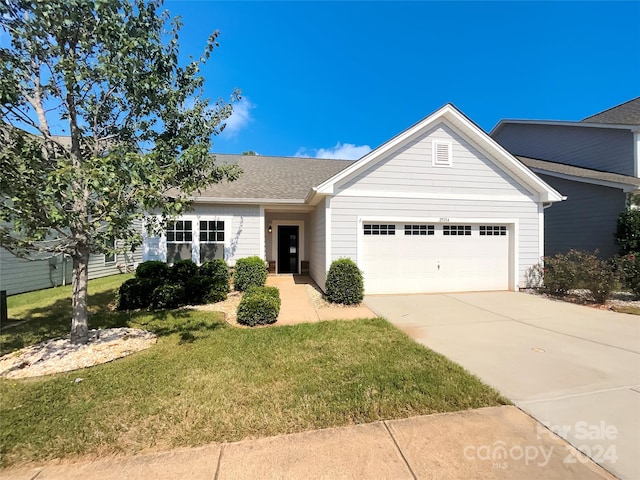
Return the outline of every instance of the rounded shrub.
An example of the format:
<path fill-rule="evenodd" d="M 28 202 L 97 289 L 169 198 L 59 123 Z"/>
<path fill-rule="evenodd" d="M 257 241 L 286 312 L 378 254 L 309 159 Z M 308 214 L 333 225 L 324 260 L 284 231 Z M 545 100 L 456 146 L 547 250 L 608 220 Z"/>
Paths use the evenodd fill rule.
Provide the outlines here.
<path fill-rule="evenodd" d="M 197 275 L 186 280 L 184 284 L 185 294 L 184 300 L 186 304 L 197 305 L 207 303 L 212 287 L 212 281 L 208 278 Z"/>
<path fill-rule="evenodd" d="M 195 277 L 198 273 L 198 266 L 191 260 L 177 260 L 171 267 L 169 273 L 169 278 L 171 282 L 176 284 L 179 283 L 185 284 L 190 278 Z"/>
<path fill-rule="evenodd" d="M 233 278 L 234 280 L 234 288 L 238 291 L 244 291 L 253 286 L 264 286 L 267 276 L 267 266 L 263 260 L 256 256 L 243 258 L 236 261 Z"/>
<path fill-rule="evenodd" d="M 135 274 L 137 278 L 157 279 L 163 281 L 169 278 L 169 269 L 168 265 L 164 262 L 160 261 L 145 261 L 147 262 L 140 263 L 137 268 Z"/>
<path fill-rule="evenodd" d="M 328 272 L 325 285 L 327 298 L 330 302 L 348 305 L 358 304 L 362 302 L 364 295 L 364 287 L 362 273 L 354 262 L 348 258 L 344 258 L 333 261 Z"/>
<path fill-rule="evenodd" d="M 184 304 L 185 298 L 185 286 L 178 284 L 159 285 L 152 293 L 151 298 L 151 308 L 155 310 L 176 308 Z"/>
<path fill-rule="evenodd" d="M 229 268 L 225 260 L 219 259 L 206 262 L 200 267 L 199 272 L 200 276 L 209 280 L 210 284 L 210 288 L 205 301 L 212 302 L 216 302 L 225 300 L 229 291 L 230 277 Z"/>
<path fill-rule="evenodd" d="M 253 286 L 244 293 L 237 310 L 237 319 L 238 323 L 248 326 L 265 325 L 275 323 L 279 313 L 281 302 L 278 289 L 275 287 L 259 287 Z"/>
<path fill-rule="evenodd" d="M 124 282 L 119 288 L 116 295 L 116 308 L 119 310 L 130 310 L 142 308 L 146 308 L 151 304 L 152 294 L 156 288 L 162 284 L 162 280 L 155 278 L 133 278 Z"/>

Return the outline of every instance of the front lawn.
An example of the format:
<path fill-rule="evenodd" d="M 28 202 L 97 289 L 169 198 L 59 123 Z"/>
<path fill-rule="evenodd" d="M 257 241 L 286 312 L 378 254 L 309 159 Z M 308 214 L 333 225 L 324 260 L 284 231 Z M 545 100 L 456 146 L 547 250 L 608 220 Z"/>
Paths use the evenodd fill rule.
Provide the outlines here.
<path fill-rule="evenodd" d="M 97 307 L 92 319 L 93 325 L 141 327 L 156 332 L 160 338 L 154 347 L 114 362 L 79 371 L 26 380 L 0 380 L 0 451 L 2 466 L 56 458 L 136 452 L 229 441 L 343 425 L 503 404 L 506 399 L 442 356 L 420 346 L 383 319 L 327 322 L 255 329 L 239 329 L 227 325 L 217 313 L 186 310 L 155 313 L 116 313 Z M 39 316 L 2 333 L 5 346 L 41 338 L 42 331 L 57 332 L 57 328 L 43 328 L 48 324 L 62 324 L 68 316 L 61 307 L 52 309 L 48 316 L 44 306 L 30 302 L 30 308 L 22 311 L 23 318 Z M 91 290 L 105 305 L 113 291 Z M 32 322 L 40 333 L 33 335 L 29 332 Z M 119 276 L 117 284 L 127 277 Z"/>

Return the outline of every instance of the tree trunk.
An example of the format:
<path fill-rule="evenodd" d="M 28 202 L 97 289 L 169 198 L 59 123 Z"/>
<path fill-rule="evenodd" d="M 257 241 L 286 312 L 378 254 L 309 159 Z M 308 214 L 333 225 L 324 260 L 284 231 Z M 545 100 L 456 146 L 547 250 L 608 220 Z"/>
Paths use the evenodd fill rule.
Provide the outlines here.
<path fill-rule="evenodd" d="M 73 259 L 72 294 L 72 311 L 71 344 L 86 344 L 88 341 L 88 307 L 87 303 L 88 293 L 88 274 L 89 250 L 84 247 Z"/>

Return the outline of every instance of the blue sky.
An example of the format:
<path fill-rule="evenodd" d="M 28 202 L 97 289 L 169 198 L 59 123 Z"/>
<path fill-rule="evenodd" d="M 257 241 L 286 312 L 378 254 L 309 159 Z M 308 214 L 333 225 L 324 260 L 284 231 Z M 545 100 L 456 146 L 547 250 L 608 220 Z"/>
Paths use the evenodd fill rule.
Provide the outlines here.
<path fill-rule="evenodd" d="M 181 41 L 182 53 L 198 56 L 210 31 L 220 30 L 219 46 L 205 69 L 207 96 L 227 98 L 235 86 L 243 91 L 243 98 L 223 135 L 214 138 L 214 151 L 234 154 L 250 149 L 264 155 L 289 155 L 359 157 L 450 101 L 488 132 L 501 118 L 577 120 L 640 95 L 640 2 L 270 2 L 168 1 L 164 4 L 172 15 L 180 15 L 184 23 Z"/>

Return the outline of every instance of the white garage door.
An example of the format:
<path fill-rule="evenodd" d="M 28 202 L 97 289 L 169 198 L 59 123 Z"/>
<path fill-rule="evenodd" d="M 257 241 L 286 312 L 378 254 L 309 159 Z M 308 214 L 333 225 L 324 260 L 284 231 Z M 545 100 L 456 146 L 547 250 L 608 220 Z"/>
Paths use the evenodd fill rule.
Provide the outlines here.
<path fill-rule="evenodd" d="M 509 289 L 509 229 L 507 225 L 483 224 L 416 224 L 363 222 L 360 234 L 360 267 L 364 274 L 366 293 L 405 293 L 504 290 Z"/>

